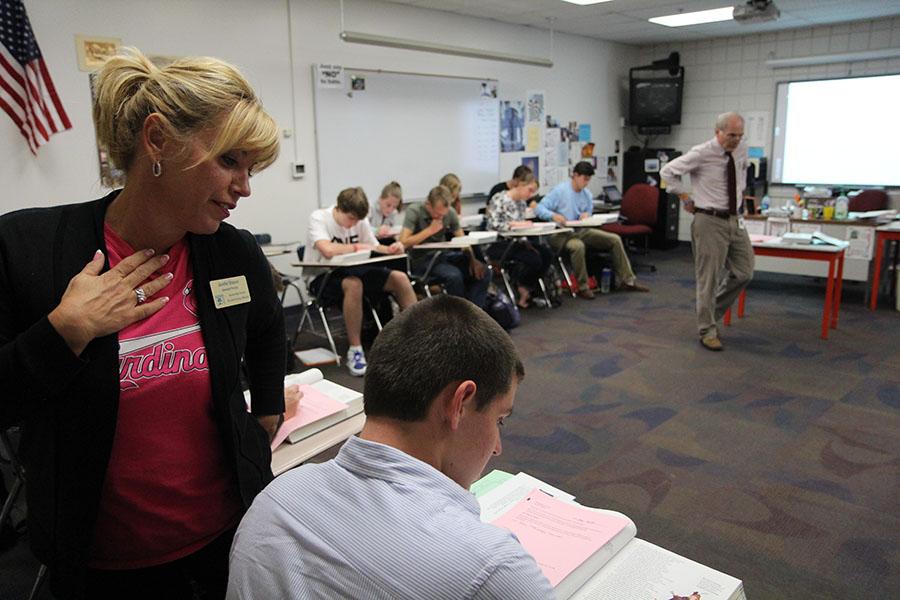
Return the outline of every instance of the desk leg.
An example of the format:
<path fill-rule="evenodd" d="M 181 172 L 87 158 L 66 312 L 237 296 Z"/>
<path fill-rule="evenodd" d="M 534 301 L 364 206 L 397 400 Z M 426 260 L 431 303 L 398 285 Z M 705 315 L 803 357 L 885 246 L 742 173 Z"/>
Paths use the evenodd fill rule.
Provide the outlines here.
<path fill-rule="evenodd" d="M 822 338 L 827 340 L 831 309 L 833 303 L 834 291 L 835 257 L 831 256 L 828 260 L 828 273 L 826 287 L 826 294 L 823 312 L 822 329 Z"/>
<path fill-rule="evenodd" d="M 834 303 L 832 311 L 832 315 L 831 328 L 836 330 L 837 326 L 841 302 L 843 272 L 845 253 L 841 252 L 837 259 L 837 268 L 836 287 L 834 295 Z"/>
<path fill-rule="evenodd" d="M 738 317 L 743 319 L 745 312 L 746 292 L 746 288 L 741 291 L 738 300 Z"/>
<path fill-rule="evenodd" d="M 876 254 L 871 291 L 870 310 L 874 311 L 877 307 L 878 291 L 880 280 L 880 275 L 884 251 L 884 241 L 885 241 L 880 233 L 876 231 L 876 237 L 875 241 L 876 249 Z"/>

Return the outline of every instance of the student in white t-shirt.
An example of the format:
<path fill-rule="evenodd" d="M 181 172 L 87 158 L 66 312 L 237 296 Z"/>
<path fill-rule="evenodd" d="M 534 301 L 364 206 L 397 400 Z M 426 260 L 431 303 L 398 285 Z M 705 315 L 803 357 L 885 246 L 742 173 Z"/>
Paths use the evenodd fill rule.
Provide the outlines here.
<path fill-rule="evenodd" d="M 348 369 L 353 376 L 361 376 L 365 374 L 367 364 L 361 343 L 361 333 L 363 309 L 363 293 L 373 297 L 383 292 L 391 294 L 402 310 L 413 304 L 417 299 L 406 272 L 391 269 L 380 263 L 335 269 L 325 281 L 325 274 L 320 274 L 309 283 L 311 293 L 319 293 L 324 280 L 325 286 L 319 297 L 327 304 L 341 303 L 350 348 L 347 354 Z M 388 246 L 379 244 L 366 217 L 369 212 L 369 203 L 363 190 L 357 187 L 343 190 L 338 196 L 336 205 L 314 211 L 310 217 L 306 249 L 308 261 L 317 261 L 361 250 L 372 250 L 384 254 L 402 254 L 405 248 L 401 242 L 395 242 Z"/>

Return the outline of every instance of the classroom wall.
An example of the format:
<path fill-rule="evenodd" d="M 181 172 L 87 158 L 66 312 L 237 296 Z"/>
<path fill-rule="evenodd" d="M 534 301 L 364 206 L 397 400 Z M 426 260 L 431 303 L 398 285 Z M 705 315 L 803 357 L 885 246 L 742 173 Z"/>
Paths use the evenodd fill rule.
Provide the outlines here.
<path fill-rule="evenodd" d="M 662 44 L 639 48 L 639 64 L 649 64 L 650 60 L 663 58 L 673 51 L 680 52 L 682 64 L 685 68 L 685 83 L 682 125 L 674 127 L 672 135 L 655 137 L 652 144 L 685 150 L 712 137 L 716 115 L 728 110 L 769 112 L 769 137 L 766 147 L 767 156 L 770 150 L 775 88 L 777 82 L 861 75 L 900 73 L 900 58 L 776 69 L 768 68 L 764 62 L 769 59 L 813 56 L 900 47 L 900 17 L 743 36 L 702 40 L 680 44 Z"/>
<path fill-rule="evenodd" d="M 900 58 L 776 69 L 766 67 L 765 61 L 772 58 L 790 58 L 900 47 L 900 17 L 889 18 L 734 37 L 709 39 L 677 44 L 660 44 L 640 47 L 638 64 L 649 64 L 652 60 L 664 58 L 671 52 L 679 51 L 685 71 L 682 124 L 674 127 L 672 135 L 658 136 L 651 139 L 650 147 L 671 147 L 683 152 L 713 136 L 715 116 L 729 110 L 748 111 L 766 111 L 768 132 L 764 155 L 770 156 L 772 123 L 774 117 L 775 89 L 777 82 L 861 75 L 900 73 Z M 789 198 L 796 192 L 793 186 L 769 186 L 772 198 Z M 682 210 L 678 239 L 688 240 L 691 217 Z M 900 209 L 900 192 L 892 190 L 892 205 Z"/>
<path fill-rule="evenodd" d="M 628 68 L 635 65 L 636 48 L 564 34 L 554 35 L 552 69 L 485 60 L 343 43 L 338 37 L 341 21 L 338 0 L 212 0 L 132 2 L 117 0 L 71 0 L 54 2 L 24 1 L 38 40 L 74 129 L 57 135 L 33 157 L 9 119 L 0 114 L 0 178 L 10 191 L 0 199 L 0 213 L 27 206 L 41 206 L 83 201 L 103 194 L 98 171 L 87 75 L 77 69 L 74 34 L 121 38 L 124 44 L 137 46 L 148 54 L 176 56 L 206 54 L 223 58 L 240 66 L 281 128 L 288 130 L 279 160 L 267 171 L 252 179 L 253 195 L 243 201 L 229 222 L 256 232 L 270 232 L 276 241 L 304 240 L 308 214 L 317 207 L 317 191 L 311 65 L 320 62 L 351 66 L 498 79 L 500 98 L 524 99 L 526 90 L 545 89 L 548 112 L 562 122 L 574 120 L 591 124 L 599 153 L 611 153 L 614 139 L 620 139 Z M 347 0 L 344 26 L 349 30 L 543 57 L 551 55 L 548 31 L 388 3 Z M 501 177 L 506 178 L 522 155 L 501 155 Z M 352 173 L 353 156 L 353 140 L 347 140 L 347 186 L 354 185 Z M 304 162 L 307 175 L 299 181 L 290 177 L 290 162 Z M 403 170 L 415 165 L 398 165 L 397 173 L 385 173 L 385 181 L 402 178 Z M 434 131 L 423 132 L 423 145 L 429 135 L 440 135 L 440 119 L 436 118 Z M 289 44 L 288 7 L 292 16 L 293 44 Z M 295 105 L 291 100 L 291 58 L 293 62 Z M 390 152 L 390 140 L 385 140 L 385 152 Z M 371 198 L 381 190 L 367 190 Z"/>

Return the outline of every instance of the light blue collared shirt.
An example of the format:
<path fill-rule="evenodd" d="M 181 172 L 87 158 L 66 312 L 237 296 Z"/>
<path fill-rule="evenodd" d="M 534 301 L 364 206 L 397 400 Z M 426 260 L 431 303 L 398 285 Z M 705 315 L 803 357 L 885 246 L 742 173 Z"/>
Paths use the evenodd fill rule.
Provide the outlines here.
<path fill-rule="evenodd" d="M 593 198 L 586 187 L 579 192 L 574 191 L 571 180 L 560 183 L 544 197 L 535 209 L 535 213 L 538 218 L 548 221 L 552 219 L 554 212 L 562 215 L 568 220 L 578 220 L 583 213 L 591 214 L 593 210 Z"/>
<path fill-rule="evenodd" d="M 433 467 L 393 447 L 353 437 L 346 442 L 335 459 L 321 464 L 307 464 L 278 477 L 258 496 L 240 524 L 231 551 L 227 599 L 322 599 L 345 598 L 386 599 L 554 599 L 552 588 L 533 559 L 509 531 L 480 521 L 480 508 L 474 496 Z"/>

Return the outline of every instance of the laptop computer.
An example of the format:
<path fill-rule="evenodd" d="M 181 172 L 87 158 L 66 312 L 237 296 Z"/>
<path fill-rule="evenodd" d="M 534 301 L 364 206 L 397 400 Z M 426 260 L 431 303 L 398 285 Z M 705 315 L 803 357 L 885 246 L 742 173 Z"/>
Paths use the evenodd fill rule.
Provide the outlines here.
<path fill-rule="evenodd" d="M 616 185 L 607 185 L 603 187 L 603 191 L 601 197 L 605 199 L 606 203 L 616 205 L 621 204 L 622 198 L 621 192 L 619 190 Z"/>

